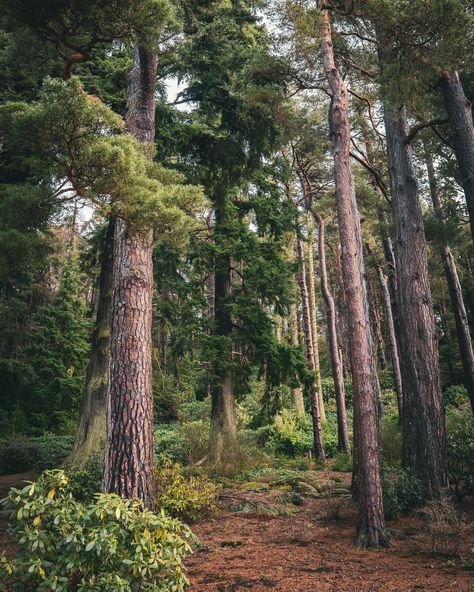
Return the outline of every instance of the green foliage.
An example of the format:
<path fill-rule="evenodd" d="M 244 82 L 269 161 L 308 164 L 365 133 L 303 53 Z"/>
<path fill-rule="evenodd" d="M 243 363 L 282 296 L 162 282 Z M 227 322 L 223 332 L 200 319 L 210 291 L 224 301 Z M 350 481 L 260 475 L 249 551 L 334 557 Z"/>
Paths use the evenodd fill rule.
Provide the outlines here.
<path fill-rule="evenodd" d="M 447 437 L 449 480 L 453 492 L 460 501 L 464 496 L 474 494 L 474 419 L 470 411 L 462 414 L 458 411 L 452 411 L 447 417 Z"/>
<path fill-rule="evenodd" d="M 392 520 L 401 514 L 405 514 L 411 510 L 421 505 L 424 501 L 422 484 L 414 475 L 411 471 L 405 469 L 385 468 L 382 471 L 382 489 L 383 493 L 385 517 Z"/>
<path fill-rule="evenodd" d="M 54 196 L 59 198 L 65 190 L 65 182 L 58 189 L 54 184 L 54 179 L 66 177 L 76 193 L 101 207 L 105 214 L 112 213 L 127 220 L 129 225 L 140 231 L 147 228 L 156 227 L 161 234 L 173 236 L 175 240 L 182 239 L 186 232 L 194 223 L 193 213 L 204 204 L 202 192 L 198 187 L 184 186 L 182 176 L 175 171 L 165 169 L 150 160 L 150 147 L 143 145 L 129 134 L 124 133 L 124 121 L 98 99 L 85 94 L 78 79 L 74 78 L 68 81 L 47 80 L 37 102 L 28 103 L 13 102 L 4 105 L 0 113 L 2 126 L 8 131 L 8 142 L 13 146 L 20 144 L 30 150 L 32 159 L 43 167 L 48 164 L 48 182 Z"/>
<path fill-rule="evenodd" d="M 313 440 L 311 418 L 307 415 L 302 417 L 292 413 L 287 410 L 283 410 L 272 425 L 262 427 L 257 430 L 257 434 L 258 442 L 268 450 L 274 453 L 292 456 L 302 455 L 313 448 Z"/>
<path fill-rule="evenodd" d="M 352 472 L 353 462 L 352 455 L 343 453 L 338 453 L 335 457 L 332 466 L 332 471 L 348 472 Z"/>
<path fill-rule="evenodd" d="M 443 401 L 445 408 L 452 407 L 459 407 L 469 401 L 467 390 L 464 385 L 451 385 L 446 388 L 443 392 Z"/>
<path fill-rule="evenodd" d="M 84 469 L 78 470 L 73 468 L 66 470 L 66 475 L 68 480 L 67 489 L 77 501 L 88 503 L 92 503 L 94 499 L 94 495 L 101 490 L 102 472 L 102 464 L 96 459 L 94 458 L 88 462 Z"/>
<path fill-rule="evenodd" d="M 184 477 L 181 465 L 165 458 L 160 460 L 155 470 L 157 490 L 157 509 L 163 509 L 171 515 L 184 520 L 188 522 L 217 511 L 218 487 L 205 476 L 196 476 Z"/>
<path fill-rule="evenodd" d="M 19 473 L 33 470 L 38 472 L 47 469 L 51 469 L 59 467 L 71 450 L 73 444 L 74 438 L 70 436 L 59 436 L 52 434 L 46 434 L 40 437 L 15 436 L 0 441 L 0 474 L 8 474 Z"/>
<path fill-rule="evenodd" d="M 399 466 L 402 458 L 402 438 L 401 429 L 399 423 L 398 413 L 388 414 L 383 415 L 380 421 L 380 443 L 382 459 L 391 466 Z"/>
<path fill-rule="evenodd" d="M 321 381 L 322 385 L 324 404 L 332 406 L 335 410 L 335 389 L 334 382 L 332 378 L 326 378 Z M 346 380 L 344 383 L 346 403 L 347 408 L 351 408 L 353 403 L 353 393 L 354 395 L 353 387 L 351 382 Z"/>
<path fill-rule="evenodd" d="M 13 511 L 11 529 L 19 548 L 13 560 L 1 559 L 3 585 L 9 590 L 32 592 L 53 590 L 57 592 L 80 592 L 85 590 L 131 592 L 140 584 L 140 589 L 146 591 L 184 590 L 187 580 L 184 572 L 183 559 L 191 550 L 189 542 L 192 532 L 178 520 L 170 518 L 162 511 L 156 514 L 142 508 L 139 501 L 123 499 L 113 494 L 98 494 L 92 503 L 84 504 L 74 499 L 68 488 L 68 478 L 61 470 L 43 473 L 36 483 L 31 483 L 22 489 L 11 489 L 7 504 Z"/>
<path fill-rule="evenodd" d="M 51 302 L 40 307 L 32 317 L 29 339 L 29 345 L 26 349 L 26 354 L 30 359 L 36 378 L 31 387 L 31 396 L 28 410 L 29 432 L 42 432 L 46 430 L 63 431 L 68 429 L 79 408 L 89 348 L 90 321 L 87 317 L 87 309 L 81 291 L 84 279 L 79 267 L 78 256 L 73 252 L 63 264 L 58 292 Z"/>
<path fill-rule="evenodd" d="M 209 422 L 200 420 L 188 422 L 181 424 L 160 424 L 155 427 L 155 450 L 158 458 L 168 458 L 183 465 L 192 465 L 202 460 L 208 454 L 209 448 Z"/>

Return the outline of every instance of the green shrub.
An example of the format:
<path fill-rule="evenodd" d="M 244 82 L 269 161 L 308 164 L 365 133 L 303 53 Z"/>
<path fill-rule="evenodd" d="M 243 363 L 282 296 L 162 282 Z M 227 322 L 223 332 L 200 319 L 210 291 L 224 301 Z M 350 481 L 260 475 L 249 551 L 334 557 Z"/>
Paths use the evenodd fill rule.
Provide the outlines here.
<path fill-rule="evenodd" d="M 420 506 L 424 502 L 423 495 L 422 484 L 410 470 L 391 468 L 384 468 L 382 472 L 382 484 L 385 518 L 392 519 L 413 509 Z"/>
<path fill-rule="evenodd" d="M 68 489 L 76 500 L 84 502 L 92 502 L 96 493 L 101 490 L 102 472 L 102 466 L 98 460 L 93 459 L 86 465 L 84 469 L 76 470 L 73 468 L 66 471 L 66 473 L 68 480 Z"/>
<path fill-rule="evenodd" d="M 259 444 L 274 453 L 290 456 L 295 456 L 304 454 L 313 448 L 313 439 L 311 419 L 310 415 L 300 416 L 292 413 L 287 410 L 283 410 L 281 414 L 272 425 L 264 426 L 260 428 L 256 431 Z"/>
<path fill-rule="evenodd" d="M 453 412 L 447 416 L 447 440 L 448 456 L 449 478 L 451 487 L 454 493 L 460 501 L 464 496 L 474 494 L 474 419 L 470 411 L 464 414 L 457 412 Z"/>
<path fill-rule="evenodd" d="M 332 466 L 332 471 L 345 472 L 351 472 L 353 464 L 352 459 L 352 455 L 344 453 L 338 453 L 335 457 Z"/>
<path fill-rule="evenodd" d="M 219 490 L 206 476 L 192 476 L 185 478 L 181 466 L 168 459 L 160 461 L 155 470 L 157 490 L 157 507 L 164 510 L 173 516 L 189 521 L 195 520 L 205 515 L 215 512 L 217 508 L 216 504 Z"/>
<path fill-rule="evenodd" d="M 33 470 L 40 471 L 59 467 L 71 450 L 74 439 L 72 436 L 59 436 L 51 434 L 45 434 L 44 436 L 36 437 L 28 437 L 20 436 L 14 437 L 4 440 L 0 443 L 0 474 L 8 474 L 19 473 Z"/>
<path fill-rule="evenodd" d="M 446 408 L 453 407 L 459 407 L 469 401 L 468 393 L 466 388 L 462 385 L 452 385 L 443 390 L 443 403 Z"/>
<path fill-rule="evenodd" d="M 155 451 L 158 458 L 167 458 L 184 465 L 194 464 L 203 460 L 209 452 L 209 421 L 193 421 L 180 424 L 164 425 L 158 425 L 155 429 Z"/>
<path fill-rule="evenodd" d="M 168 517 L 163 511 L 157 514 L 143 509 L 139 501 L 123 499 L 113 494 L 97 494 L 93 503 L 84 504 L 74 499 L 69 489 L 68 477 L 61 471 L 47 471 L 35 483 L 31 483 L 22 489 L 12 489 L 7 502 L 13 510 L 11 528 L 19 549 L 13 560 L 1 559 L 1 582 L 7 590 L 19 590 L 23 592 L 111 592 L 133 592 L 139 583 L 140 591 L 159 592 L 166 590 L 183 591 L 187 583 L 182 558 L 191 551 L 188 541 L 192 535 L 190 530 L 178 520 Z"/>
<path fill-rule="evenodd" d="M 323 399 L 326 404 L 335 408 L 335 387 L 333 379 L 328 378 L 322 380 Z M 344 381 L 345 393 L 346 405 L 348 408 L 352 408 L 353 402 L 353 398 L 354 392 L 352 383 L 349 381 Z"/>
<path fill-rule="evenodd" d="M 210 417 L 211 411 L 210 407 L 211 403 L 209 396 L 205 400 L 199 401 L 193 398 L 183 403 L 180 407 L 178 414 L 179 421 L 183 423 L 188 422 L 205 422 Z"/>
<path fill-rule="evenodd" d="M 380 442 L 382 459 L 391 466 L 397 466 L 401 463 L 402 449 L 402 436 L 397 413 L 390 414 L 386 413 L 381 419 L 380 424 Z"/>

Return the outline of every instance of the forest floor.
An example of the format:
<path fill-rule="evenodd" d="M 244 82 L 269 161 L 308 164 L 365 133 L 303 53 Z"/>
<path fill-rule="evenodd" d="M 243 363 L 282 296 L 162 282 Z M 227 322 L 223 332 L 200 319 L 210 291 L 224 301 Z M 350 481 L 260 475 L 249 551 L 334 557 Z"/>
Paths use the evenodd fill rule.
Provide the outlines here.
<path fill-rule="evenodd" d="M 284 485 L 277 489 L 261 483 L 245 483 L 222 491 L 218 514 L 191 525 L 201 544 L 186 562 L 191 583 L 190 592 L 267 592 L 271 590 L 275 592 L 398 592 L 441 591 L 474 592 L 474 573 L 459 568 L 459 563 L 446 556 L 434 556 L 430 551 L 430 541 L 422 532 L 422 523 L 416 517 L 404 517 L 387 523 L 392 537 L 390 549 L 369 551 L 353 548 L 356 516 L 354 506 L 344 494 L 340 497 L 313 497 L 310 491 L 303 495 L 303 504 L 295 506 L 290 502 L 293 493 L 285 491 Z M 466 526 L 462 531 L 457 554 L 470 552 L 474 542 L 474 498 L 464 499 L 462 510 L 466 517 Z M 23 480 L 33 478 L 30 474 L 0 476 L 0 498 L 4 497 L 11 486 L 20 486 Z M 339 489 L 332 492 L 339 495 L 349 483 L 349 473 L 319 473 L 321 479 L 335 480 Z M 0 555 L 6 551 L 10 555 L 14 550 L 5 531 L 6 521 L 0 518 Z"/>

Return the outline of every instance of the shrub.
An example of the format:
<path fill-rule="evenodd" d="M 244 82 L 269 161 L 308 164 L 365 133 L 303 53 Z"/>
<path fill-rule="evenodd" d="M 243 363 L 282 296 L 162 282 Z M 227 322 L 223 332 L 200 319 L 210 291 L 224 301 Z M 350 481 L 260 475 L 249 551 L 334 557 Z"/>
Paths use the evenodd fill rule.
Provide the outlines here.
<path fill-rule="evenodd" d="M 201 421 L 194 421 L 181 424 L 164 425 L 158 425 L 155 429 L 155 451 L 158 458 L 168 458 L 183 465 L 194 464 L 201 461 L 207 455 L 209 448 L 209 422 Z"/>
<path fill-rule="evenodd" d="M 331 405 L 335 408 L 335 387 L 333 379 L 329 378 L 322 380 L 323 399 L 326 404 Z M 346 405 L 348 408 L 352 408 L 353 402 L 353 396 L 354 392 L 352 383 L 349 381 L 344 381 L 345 393 Z"/>
<path fill-rule="evenodd" d="M 467 389 L 462 385 L 452 385 L 443 390 L 443 403 L 446 408 L 451 407 L 459 407 L 465 403 L 469 401 Z"/>
<path fill-rule="evenodd" d="M 68 480 L 68 489 L 76 500 L 84 502 L 92 502 L 96 493 L 100 491 L 102 478 L 102 466 L 97 459 L 93 459 L 82 470 L 69 469 L 66 473 Z"/>
<path fill-rule="evenodd" d="M 301 455 L 313 448 L 313 438 L 311 420 L 309 415 L 301 416 L 293 414 L 287 410 L 283 410 L 281 414 L 275 422 L 271 425 L 262 427 L 257 430 L 257 436 L 259 444 L 263 446 L 268 450 L 277 454 L 283 454 L 289 456 L 294 456 Z"/>
<path fill-rule="evenodd" d="M 16 436 L 3 441 L 0 445 L 0 474 L 8 474 L 19 473 L 32 470 L 40 471 L 59 467 L 71 450 L 74 440 L 72 436 L 59 436 L 51 434 L 45 434 L 44 436 L 36 437 L 32 437 Z"/>
<path fill-rule="evenodd" d="M 456 412 L 447 416 L 447 440 L 448 456 L 449 478 L 451 487 L 456 497 L 460 500 L 465 496 L 474 493 L 474 419 L 471 414 L 463 414 Z"/>
<path fill-rule="evenodd" d="M 455 554 L 458 550 L 461 533 L 464 527 L 464 521 L 454 505 L 451 499 L 443 498 L 443 499 L 430 501 L 425 507 L 420 510 L 420 516 L 423 522 L 422 531 L 424 535 L 428 538 L 431 552 L 443 554 Z"/>
<path fill-rule="evenodd" d="M 421 483 L 410 470 L 390 468 L 384 468 L 382 472 L 382 485 L 385 517 L 388 519 L 393 519 L 419 506 L 423 503 L 423 492 Z"/>
<path fill-rule="evenodd" d="M 157 488 L 157 507 L 165 510 L 173 516 L 189 521 L 194 520 L 204 515 L 214 512 L 217 508 L 216 503 L 218 496 L 218 487 L 211 482 L 207 477 L 202 476 L 185 478 L 180 465 L 168 459 L 160 462 L 155 471 Z"/>
<path fill-rule="evenodd" d="M 188 541 L 192 532 L 178 520 L 168 517 L 163 511 L 157 514 L 144 510 L 138 500 L 125 500 L 113 494 L 97 494 L 93 504 L 84 504 L 74 499 L 68 488 L 68 479 L 63 471 L 47 471 L 35 483 L 31 483 L 21 490 L 11 489 L 8 502 L 12 510 L 12 531 L 19 547 L 14 560 L 1 559 L 2 584 L 9 590 L 20 590 L 24 592 L 81 592 L 87 590 L 97 592 L 133 592 L 139 582 L 141 591 L 158 592 L 165 590 L 183 591 L 187 583 L 182 558 L 191 551 Z"/>
<path fill-rule="evenodd" d="M 332 469 L 333 471 L 346 472 L 351 472 L 353 463 L 352 462 L 352 457 L 350 454 L 342 453 L 338 453 L 335 457 L 333 462 Z"/>
<path fill-rule="evenodd" d="M 393 414 L 387 414 L 382 417 L 380 423 L 380 438 L 381 454 L 384 461 L 390 465 L 397 466 L 401 463 L 402 449 L 402 436 L 399 424 L 398 413 Z"/>

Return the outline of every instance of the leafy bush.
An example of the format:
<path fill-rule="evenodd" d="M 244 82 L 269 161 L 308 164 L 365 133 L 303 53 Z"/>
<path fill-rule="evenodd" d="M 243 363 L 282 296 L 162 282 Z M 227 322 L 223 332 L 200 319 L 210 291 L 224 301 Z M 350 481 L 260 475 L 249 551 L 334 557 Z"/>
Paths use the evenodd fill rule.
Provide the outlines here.
<path fill-rule="evenodd" d="M 160 425 L 155 428 L 155 451 L 158 458 L 167 458 L 184 465 L 194 464 L 202 460 L 207 455 L 209 448 L 209 422 L 201 421 L 194 421 L 181 424 L 164 425 Z"/>
<path fill-rule="evenodd" d="M 208 397 L 200 402 L 194 398 L 182 403 L 178 413 L 178 417 L 181 422 L 195 422 L 199 421 L 204 422 L 209 418 L 211 413 L 210 404 L 211 404 L 210 397 Z"/>
<path fill-rule="evenodd" d="M 217 508 L 216 503 L 218 495 L 218 488 L 205 476 L 192 476 L 185 478 L 180 465 L 168 459 L 161 461 L 155 472 L 157 487 L 157 507 L 165 510 L 173 516 L 189 521 L 194 520 L 204 515 L 214 512 Z"/>
<path fill-rule="evenodd" d="M 462 385 L 452 385 L 443 390 L 443 403 L 446 408 L 451 407 L 459 407 L 465 403 L 469 401 L 467 389 Z"/>
<path fill-rule="evenodd" d="M 382 485 L 385 517 L 388 519 L 393 519 L 419 506 L 423 503 L 423 491 L 421 483 L 410 470 L 390 468 L 384 468 L 382 472 Z"/>
<path fill-rule="evenodd" d="M 353 464 L 352 461 L 352 457 L 350 454 L 342 453 L 338 453 L 335 457 L 333 462 L 332 469 L 333 471 L 346 472 L 351 472 Z"/>
<path fill-rule="evenodd" d="M 47 434 L 40 437 L 28 437 L 20 436 L 14 437 L 4 440 L 0 443 L 0 474 L 8 474 L 19 473 L 32 470 L 40 471 L 59 467 L 71 450 L 74 440 L 72 436 L 59 436 L 51 434 Z"/>
<path fill-rule="evenodd" d="M 313 437 L 312 432 L 311 417 L 307 415 L 303 416 L 299 416 L 284 409 L 281 414 L 275 422 L 271 425 L 261 427 L 257 431 L 257 436 L 259 444 L 274 453 L 290 456 L 294 456 L 301 455 L 313 448 Z"/>
<path fill-rule="evenodd" d="M 68 479 L 68 489 L 76 500 L 84 502 L 92 502 L 96 493 L 100 491 L 102 478 L 102 467 L 99 461 L 95 459 L 93 459 L 86 465 L 84 469 L 76 470 L 74 468 L 67 470 L 66 475 Z"/>
<path fill-rule="evenodd" d="M 333 379 L 328 378 L 322 380 L 323 399 L 326 404 L 335 408 L 335 387 Z M 354 396 L 353 386 L 350 381 L 344 381 L 345 392 L 346 406 L 349 408 L 351 408 L 353 404 L 353 394 Z"/>
<path fill-rule="evenodd" d="M 35 483 L 31 483 L 22 489 L 12 489 L 8 499 L 9 506 L 13 509 L 11 529 L 19 547 L 16 557 L 11 561 L 1 557 L 1 583 L 9 590 L 19 590 L 23 592 L 82 592 L 87 590 L 97 592 L 131 592 L 137 589 L 137 582 L 143 592 L 183 591 L 187 583 L 182 558 L 191 551 L 188 541 L 192 535 L 191 531 L 178 520 L 168 517 L 163 511 L 157 514 L 143 509 L 139 501 L 123 499 L 113 494 L 97 494 L 94 503 L 84 504 L 74 499 L 70 491 L 67 477 L 63 471 L 47 471 Z"/>
<path fill-rule="evenodd" d="M 393 466 L 397 466 L 401 463 L 402 449 L 402 438 L 401 429 L 399 425 L 398 414 L 394 413 L 395 414 L 386 414 L 381 418 L 380 425 L 380 438 L 381 454 L 384 461 Z"/>
<path fill-rule="evenodd" d="M 465 496 L 474 493 L 474 419 L 470 412 L 465 414 L 454 412 L 447 416 L 447 440 L 448 456 L 449 478 L 451 487 L 456 497 L 460 500 Z"/>

